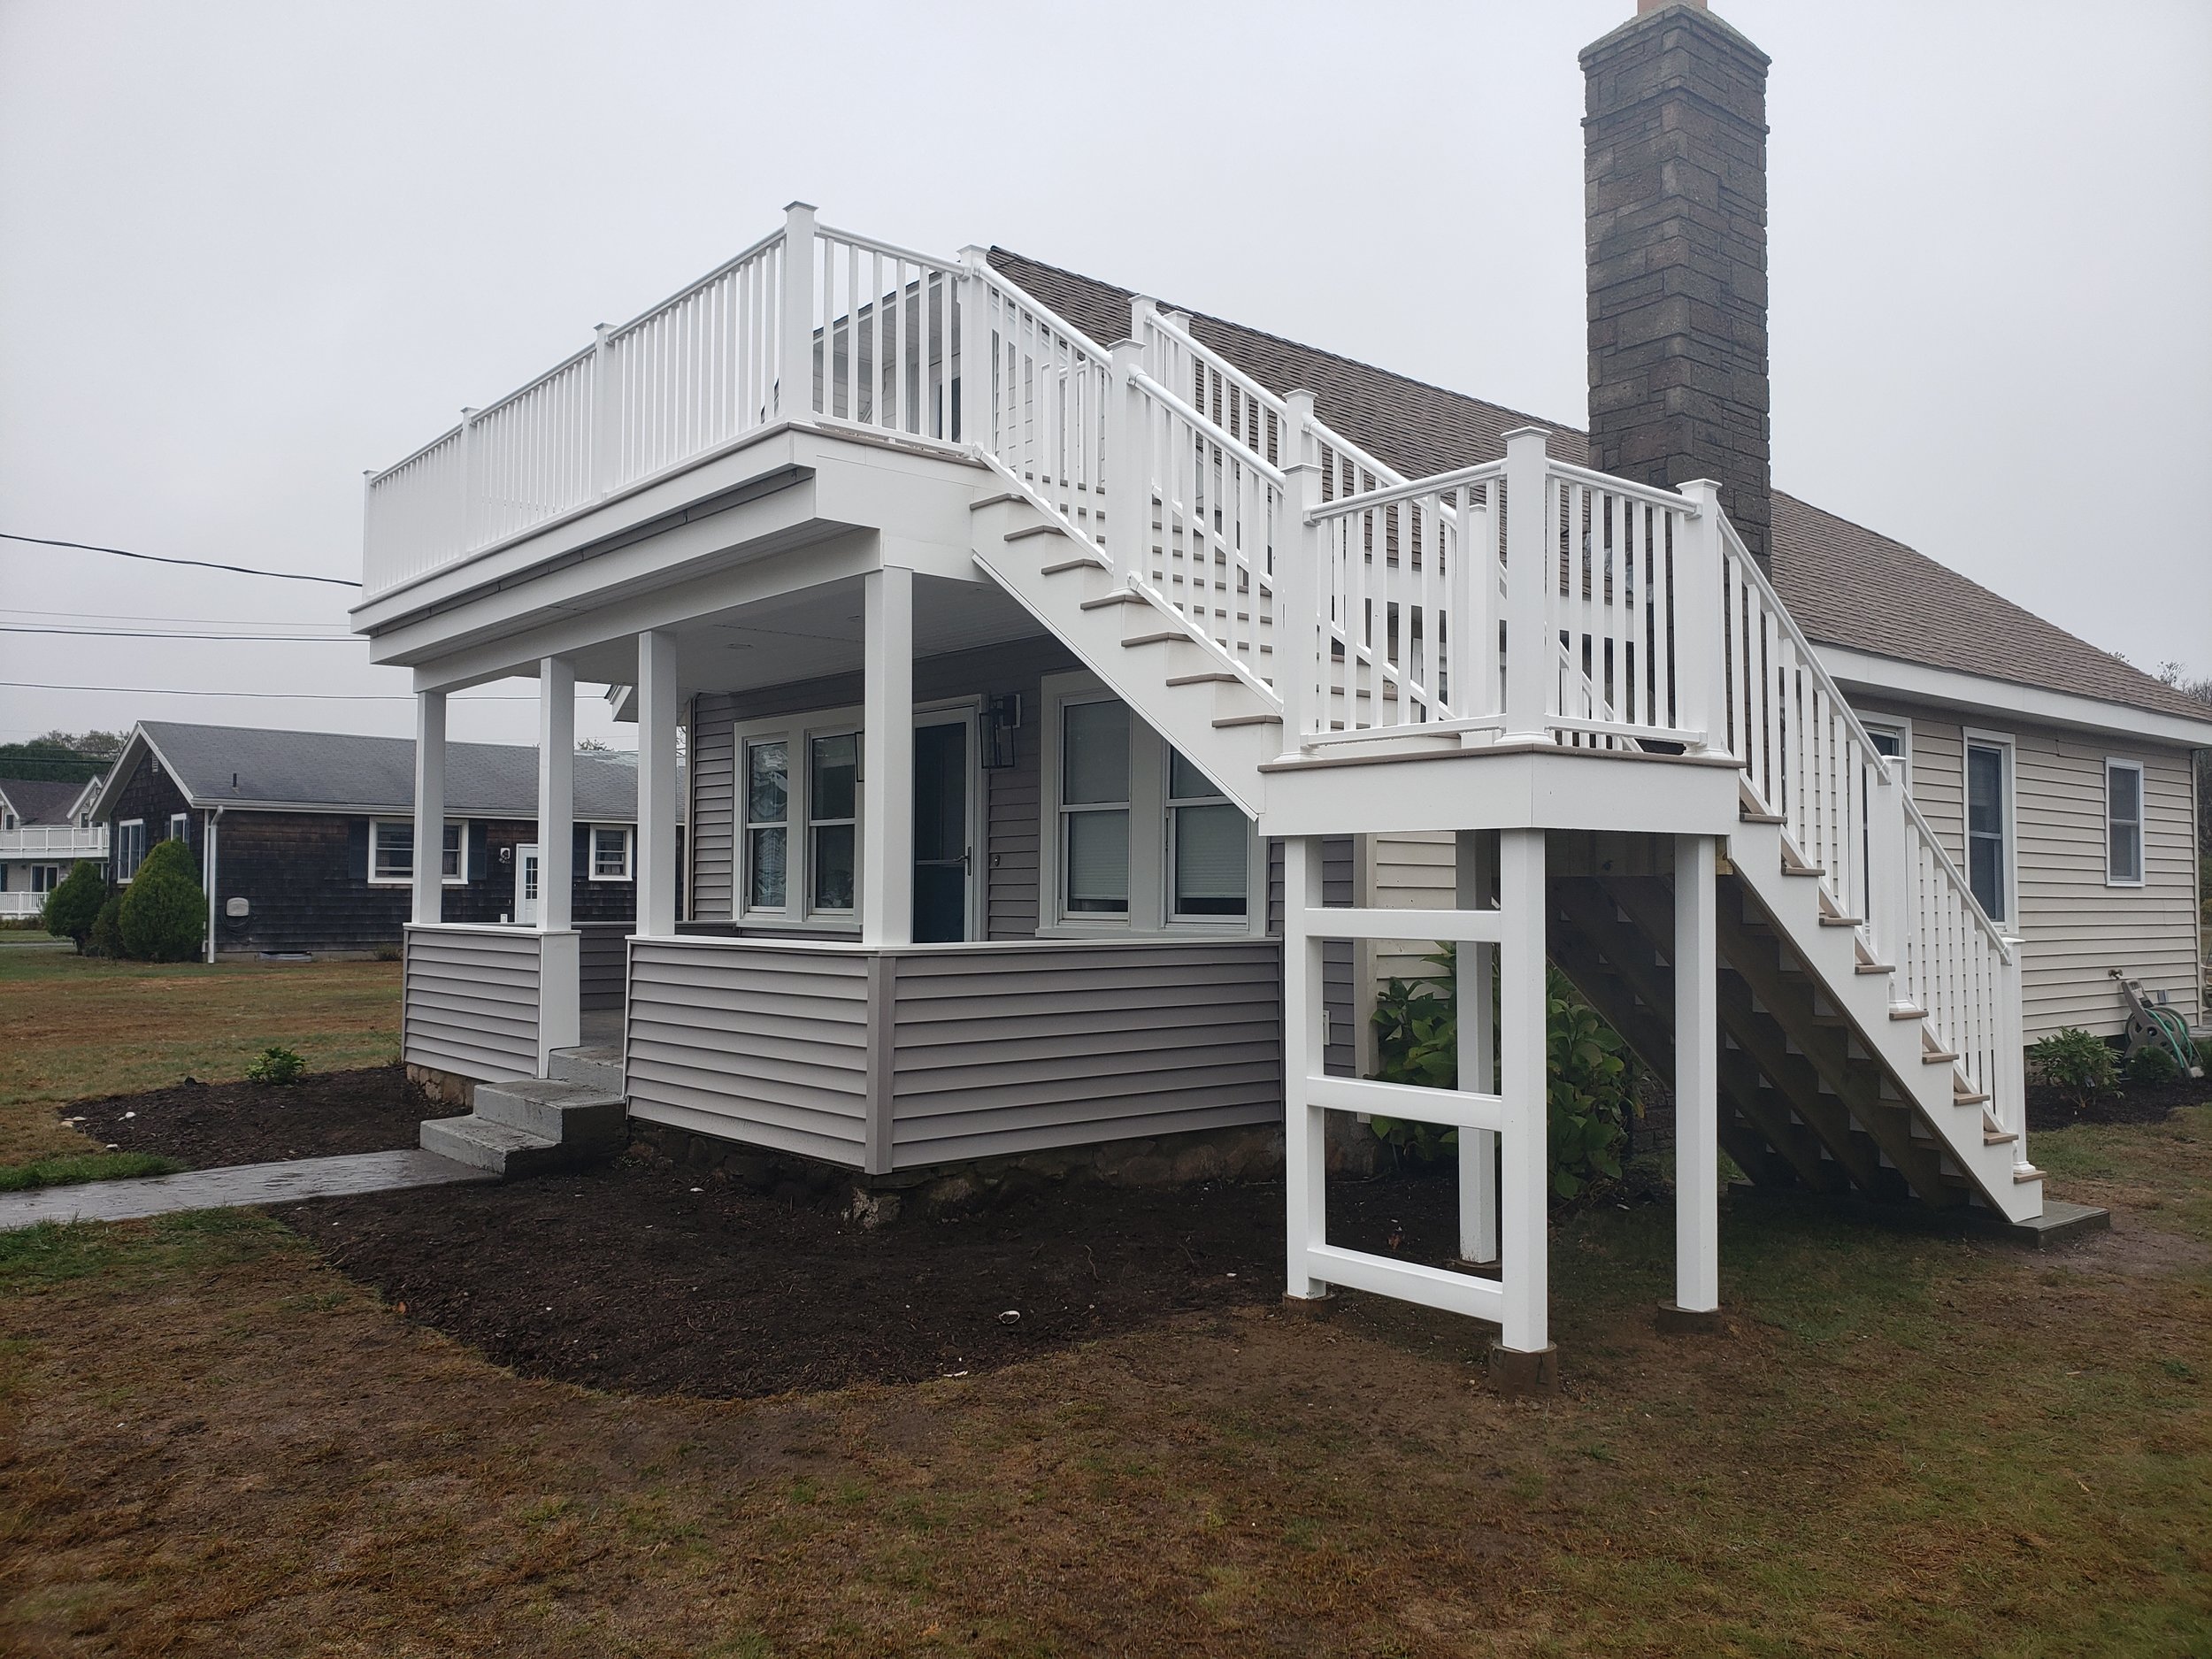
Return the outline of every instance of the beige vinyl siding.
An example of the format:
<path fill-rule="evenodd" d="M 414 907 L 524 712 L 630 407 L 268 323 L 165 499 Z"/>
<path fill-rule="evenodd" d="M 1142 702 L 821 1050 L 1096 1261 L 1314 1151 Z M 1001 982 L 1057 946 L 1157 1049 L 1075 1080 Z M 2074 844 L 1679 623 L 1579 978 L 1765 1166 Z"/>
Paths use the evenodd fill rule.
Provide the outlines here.
<path fill-rule="evenodd" d="M 478 1081 L 498 1081 L 538 1075 L 540 937 L 532 930 L 409 926 L 406 934 L 403 971 L 402 1053 L 403 1061 Z"/>
<path fill-rule="evenodd" d="M 1989 717 L 1969 718 L 1894 699 L 1855 702 L 1861 713 L 1910 719 L 1912 794 L 1947 854 L 1964 863 L 1962 762 L 1967 729 L 2008 736 L 2014 745 L 2013 851 L 2017 911 L 2011 927 L 2024 939 L 2023 1032 L 2030 1042 L 2069 1025 L 2115 1036 L 2125 1028 L 2125 1006 L 2110 971 L 2116 967 L 2153 990 L 2164 989 L 2193 1024 L 2205 1021 L 2196 964 L 2200 959 L 2193 794 L 2187 751 Z M 2138 762 L 2144 766 L 2144 883 L 2140 887 L 2106 885 L 2105 762 L 2109 758 Z"/>
<path fill-rule="evenodd" d="M 868 1099 L 868 970 L 860 955 L 718 941 L 640 941 L 633 948 L 627 1029 L 626 1078 L 631 1113 L 641 1118 L 855 1167 L 862 1163 Z"/>
<path fill-rule="evenodd" d="M 733 723 L 730 699 L 725 695 L 704 695 L 694 699 L 688 726 L 687 753 L 690 864 L 687 916 L 723 919 L 732 914 L 734 790 Z"/>

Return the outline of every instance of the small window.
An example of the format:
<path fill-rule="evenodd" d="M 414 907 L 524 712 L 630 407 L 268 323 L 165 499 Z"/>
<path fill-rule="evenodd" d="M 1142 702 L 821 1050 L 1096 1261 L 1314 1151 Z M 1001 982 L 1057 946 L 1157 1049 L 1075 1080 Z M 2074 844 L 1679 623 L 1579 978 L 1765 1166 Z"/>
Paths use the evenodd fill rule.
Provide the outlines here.
<path fill-rule="evenodd" d="M 809 851 L 812 910 L 851 911 L 855 900 L 859 734 L 846 734 L 810 738 L 808 789 Z"/>
<path fill-rule="evenodd" d="M 1060 806 L 1064 911 L 1073 916 L 1126 916 L 1129 909 L 1130 776 L 1129 710 L 1118 701 L 1069 703 L 1063 709 Z"/>
<path fill-rule="evenodd" d="M 1974 895 L 1993 921 L 2008 921 L 2007 900 L 2010 874 L 2008 750 L 2001 745 L 1969 742 L 1966 757 L 1968 875 Z"/>
<path fill-rule="evenodd" d="M 43 894 L 51 891 L 61 883 L 61 868 L 58 865 L 39 865 L 32 867 L 32 892 Z"/>
<path fill-rule="evenodd" d="M 757 910 L 780 910 L 785 908 L 789 807 L 788 741 L 780 739 L 746 744 L 745 841 L 746 860 L 746 908 Z"/>
<path fill-rule="evenodd" d="M 591 831 L 589 878 L 598 881 L 624 881 L 631 879 L 631 832 L 626 826 L 596 826 Z"/>
<path fill-rule="evenodd" d="M 449 823 L 444 825 L 442 849 L 442 874 L 444 880 L 457 883 L 465 881 L 467 877 L 465 824 Z"/>
<path fill-rule="evenodd" d="M 2108 885 L 2140 886 L 2144 880 L 2143 835 L 2143 768 L 2137 763 L 2108 759 L 2106 765 L 2106 804 Z"/>
<path fill-rule="evenodd" d="M 188 831 L 188 818 L 187 814 L 179 813 L 171 815 L 168 821 L 168 840 L 187 841 Z"/>
<path fill-rule="evenodd" d="M 1905 729 L 1899 726 L 1882 724 L 1869 719 L 1865 724 L 1868 733 L 1878 753 L 1900 763 L 1893 770 L 1901 781 L 1909 787 L 1910 778 L 1909 745 Z"/>
<path fill-rule="evenodd" d="M 19 821 L 15 814 L 11 810 L 0 810 L 0 831 L 13 832 L 19 827 Z"/>
<path fill-rule="evenodd" d="M 370 879 L 373 882 L 392 883 L 411 882 L 413 875 L 413 825 L 404 820 L 376 820 L 372 826 Z"/>
<path fill-rule="evenodd" d="M 1170 749 L 1168 807 L 1171 878 L 1171 914 L 1177 918 L 1243 916 L 1248 912 L 1248 823 L 1242 810 L 1233 803 L 1183 756 Z"/>
<path fill-rule="evenodd" d="M 118 882 L 127 883 L 134 878 L 145 856 L 145 825 L 142 819 L 119 821 L 115 833 L 115 861 Z"/>

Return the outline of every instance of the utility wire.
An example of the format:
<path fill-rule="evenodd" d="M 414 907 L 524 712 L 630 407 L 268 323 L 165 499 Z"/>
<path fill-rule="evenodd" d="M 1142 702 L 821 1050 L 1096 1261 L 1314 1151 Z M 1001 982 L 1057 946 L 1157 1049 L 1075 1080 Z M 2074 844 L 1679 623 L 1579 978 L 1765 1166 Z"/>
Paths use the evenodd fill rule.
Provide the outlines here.
<path fill-rule="evenodd" d="M 69 685 L 53 683 L 0 680 L 0 687 L 78 692 L 115 693 L 141 695 L 177 695 L 215 696 L 291 700 L 393 700 L 414 702 L 414 694 L 342 694 L 279 692 L 242 692 L 195 689 Z M 499 694 L 480 697 L 468 697 L 465 693 L 450 694 L 454 699 L 471 701 L 508 701 L 539 702 L 536 696 Z M 604 694 L 578 687 L 576 695 L 599 696 Z"/>
<path fill-rule="evenodd" d="M 79 623 L 102 621 L 153 624 L 167 626 L 290 626 L 345 630 L 349 626 L 342 622 L 299 621 L 281 619 L 265 621 L 237 618 L 180 618 L 129 613 L 90 613 L 73 611 L 49 611 L 27 608 L 0 606 L 0 615 L 13 618 L 39 618 Z"/>
<path fill-rule="evenodd" d="M 162 639 L 259 642 L 354 642 L 354 636 L 335 634 L 267 634 L 153 630 L 136 630 L 51 626 L 0 624 L 0 634 L 15 634 L 92 637 Z"/>
<path fill-rule="evenodd" d="M 143 561 L 210 569 L 268 578 L 360 588 L 360 581 L 314 574 L 273 571 L 217 562 L 167 556 L 159 556 L 106 546 L 0 532 L 0 539 L 47 546 L 91 551 Z"/>

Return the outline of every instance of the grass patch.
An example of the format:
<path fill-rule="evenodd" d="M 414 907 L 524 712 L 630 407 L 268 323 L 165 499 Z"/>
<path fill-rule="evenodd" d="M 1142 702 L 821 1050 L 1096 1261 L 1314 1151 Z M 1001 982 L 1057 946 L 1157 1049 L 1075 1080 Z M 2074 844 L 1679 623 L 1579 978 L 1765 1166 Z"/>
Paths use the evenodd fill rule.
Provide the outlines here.
<path fill-rule="evenodd" d="M 8 1041 L 0 1047 L 0 1165 L 19 1165 L 61 1155 L 97 1153 L 99 1146 L 61 1123 L 53 1108 L 72 1101 L 133 1093 L 174 1084 L 188 1074 L 207 1082 L 237 1079 L 273 1042 L 297 1050 L 317 1072 L 390 1063 L 398 1049 L 400 972 L 397 964 L 373 962 L 174 964 L 121 963 L 50 950 L 0 950 L 0 1003 L 8 1012 Z"/>
<path fill-rule="evenodd" d="M 104 1180 L 168 1174 L 184 1167 L 176 1159 L 142 1152 L 103 1152 L 47 1156 L 22 1164 L 0 1166 L 0 1192 L 11 1192 Z"/>

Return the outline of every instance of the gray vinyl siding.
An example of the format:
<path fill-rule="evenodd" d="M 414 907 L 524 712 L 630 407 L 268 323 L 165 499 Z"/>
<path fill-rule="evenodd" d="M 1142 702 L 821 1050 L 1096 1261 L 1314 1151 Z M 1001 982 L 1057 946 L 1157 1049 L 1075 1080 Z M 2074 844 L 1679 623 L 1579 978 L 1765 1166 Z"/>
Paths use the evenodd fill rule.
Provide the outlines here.
<path fill-rule="evenodd" d="M 580 933 L 580 1010 L 593 1010 L 622 1007 L 628 941 L 634 924 L 622 923 L 578 923 L 575 930 Z"/>
<path fill-rule="evenodd" d="M 854 1167 L 863 1163 L 869 1093 L 868 970 L 860 954 L 716 941 L 639 941 L 633 947 L 626 1064 L 630 1111 L 641 1118 Z"/>
<path fill-rule="evenodd" d="M 2200 1025 L 2206 1019 L 2197 968 L 2200 949 L 2196 891 L 2194 800 L 2187 751 L 1990 717 L 1970 720 L 1894 698 L 1855 703 L 1864 715 L 1909 718 L 1911 723 L 1911 785 L 1914 797 L 1947 854 L 1964 862 L 1962 763 L 1966 728 L 2003 733 L 2014 741 L 2015 930 L 2024 938 L 2023 1025 L 2028 1042 L 2072 1025 L 2105 1036 L 2124 1029 L 2126 1007 L 2109 971 L 2116 968 L 2170 995 L 2183 1016 Z M 2144 884 L 2141 887 L 2107 886 L 2103 766 L 2108 757 L 2140 763 L 2144 768 Z"/>
<path fill-rule="evenodd" d="M 979 871 L 985 882 L 986 936 L 994 940 L 1033 938 L 1039 924 L 1041 677 L 1079 665 L 1057 641 L 1040 640 L 924 658 L 915 664 L 915 695 L 918 703 L 1013 693 L 1021 696 L 1025 726 L 1016 733 L 1014 765 L 985 772 Z M 864 695 L 860 675 L 850 674 L 739 693 L 701 693 L 695 700 L 691 749 L 696 757 L 691 808 L 695 841 L 693 919 L 727 922 L 733 918 L 736 856 L 734 727 L 762 719 L 860 705 Z"/>
<path fill-rule="evenodd" d="M 1359 1070 L 1358 1020 L 1363 1018 L 1353 994 L 1357 949 L 1352 941 L 1323 941 L 1323 995 L 1330 1031 L 1324 1049 L 1325 1075 L 1355 1077 Z M 1349 836 L 1322 839 L 1323 903 L 1330 907 L 1348 907 L 1356 903 L 1356 841 Z M 1282 930 L 1285 902 L 1285 864 L 1282 841 L 1271 838 L 1266 842 L 1268 931 L 1279 938 Z"/>
<path fill-rule="evenodd" d="M 538 1073 L 539 937 L 525 930 L 408 928 L 403 970 L 403 1060 L 481 1082 L 534 1077 Z"/>
<path fill-rule="evenodd" d="M 1043 945 L 1005 951 L 902 953 L 889 956 L 894 1048 L 892 1164 L 901 1169 L 1063 1146 L 1276 1120 L 1281 1114 L 1280 947 L 1273 941 L 1244 940 L 1190 943 Z"/>

